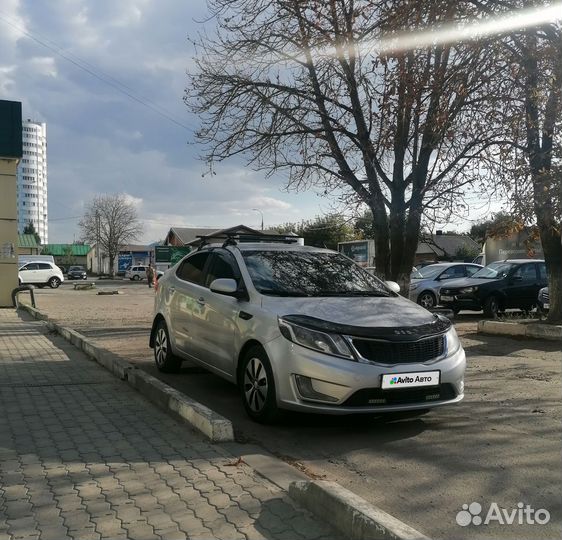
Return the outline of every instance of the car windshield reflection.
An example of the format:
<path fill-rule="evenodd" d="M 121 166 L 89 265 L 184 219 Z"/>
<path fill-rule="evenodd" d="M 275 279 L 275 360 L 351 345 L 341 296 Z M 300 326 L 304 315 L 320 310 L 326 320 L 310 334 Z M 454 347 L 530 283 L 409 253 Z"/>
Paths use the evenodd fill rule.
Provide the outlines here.
<path fill-rule="evenodd" d="M 383 282 L 345 257 L 338 253 L 283 251 L 259 251 L 244 251 L 243 255 L 254 286 L 261 294 L 273 296 L 304 296 L 394 296 Z"/>

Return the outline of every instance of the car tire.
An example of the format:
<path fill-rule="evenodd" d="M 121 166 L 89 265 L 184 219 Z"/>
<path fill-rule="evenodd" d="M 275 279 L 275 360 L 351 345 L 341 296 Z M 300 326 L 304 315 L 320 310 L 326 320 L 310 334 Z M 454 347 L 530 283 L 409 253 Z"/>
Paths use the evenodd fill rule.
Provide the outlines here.
<path fill-rule="evenodd" d="M 500 311 L 500 303 L 499 298 L 495 295 L 491 295 L 485 300 L 484 305 L 484 314 L 486 317 L 497 318 Z"/>
<path fill-rule="evenodd" d="M 426 309 L 430 309 L 434 308 L 437 304 L 437 300 L 434 294 L 430 291 L 424 291 L 419 294 L 418 298 L 417 303 Z"/>
<path fill-rule="evenodd" d="M 135 281 L 139 281 L 140 279 L 141 278 L 137 275 L 134 275 L 131 279 Z"/>
<path fill-rule="evenodd" d="M 167 326 L 164 320 L 159 320 L 156 326 L 154 340 L 154 358 L 158 370 L 165 373 L 176 373 L 181 369 L 182 360 L 173 354 L 171 347 Z"/>
<path fill-rule="evenodd" d="M 55 289 L 59 287 L 61 283 L 61 281 L 58 277 L 54 276 L 49 279 L 48 284 L 50 288 Z"/>
<path fill-rule="evenodd" d="M 256 422 L 264 424 L 270 424 L 278 420 L 280 413 L 277 403 L 276 391 L 272 368 L 268 357 L 264 349 L 259 346 L 254 346 L 247 351 L 242 360 L 241 368 L 239 374 L 239 386 L 244 407 L 249 417 Z"/>

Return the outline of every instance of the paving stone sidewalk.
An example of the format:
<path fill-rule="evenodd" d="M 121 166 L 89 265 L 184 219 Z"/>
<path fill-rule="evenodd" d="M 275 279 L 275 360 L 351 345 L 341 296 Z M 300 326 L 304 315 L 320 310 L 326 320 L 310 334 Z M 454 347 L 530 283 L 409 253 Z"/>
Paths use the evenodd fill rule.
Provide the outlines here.
<path fill-rule="evenodd" d="M 0 309 L 0 540 L 31 539 L 49 540 L 152 539 L 218 538 L 223 539 L 337 539 L 334 532 L 294 505 L 284 492 L 257 475 L 246 465 L 237 463 L 219 446 L 210 444 L 188 427 L 167 416 L 135 391 L 114 377 L 59 337 L 49 333 L 44 323 L 29 320 L 11 309 Z"/>

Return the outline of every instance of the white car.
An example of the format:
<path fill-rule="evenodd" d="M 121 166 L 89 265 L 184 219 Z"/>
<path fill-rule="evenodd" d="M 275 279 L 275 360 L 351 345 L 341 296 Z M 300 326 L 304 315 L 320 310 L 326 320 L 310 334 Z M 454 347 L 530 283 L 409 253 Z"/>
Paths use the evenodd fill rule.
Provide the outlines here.
<path fill-rule="evenodd" d="M 135 281 L 146 279 L 146 272 L 147 266 L 141 265 L 137 265 L 131 267 L 126 270 L 125 277 Z"/>
<path fill-rule="evenodd" d="M 58 288 L 64 280 L 63 274 L 61 269 L 53 263 L 42 261 L 36 262 L 29 262 L 20 267 L 18 275 L 20 285 L 25 284 L 35 284 L 41 287 L 48 285 L 52 288 Z"/>

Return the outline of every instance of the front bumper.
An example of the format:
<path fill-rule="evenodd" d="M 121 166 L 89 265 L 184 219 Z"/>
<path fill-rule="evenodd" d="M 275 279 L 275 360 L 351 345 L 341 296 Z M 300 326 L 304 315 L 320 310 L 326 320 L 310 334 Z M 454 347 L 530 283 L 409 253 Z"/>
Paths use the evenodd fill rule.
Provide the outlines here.
<path fill-rule="evenodd" d="M 465 353 L 462 347 L 455 353 L 440 360 L 423 363 L 406 363 L 390 365 L 360 363 L 328 355 L 302 347 L 281 336 L 265 344 L 265 349 L 271 361 L 275 377 L 278 404 L 281 408 L 306 412 L 337 415 L 363 413 L 371 413 L 425 409 L 456 403 L 464 398 L 464 375 L 466 363 Z M 382 374 L 388 374 L 431 371 L 440 371 L 440 386 L 394 390 L 381 390 Z M 332 402 L 304 397 L 298 388 L 296 376 L 309 378 L 313 381 L 314 389 L 330 397 Z"/>
<path fill-rule="evenodd" d="M 449 308 L 455 308 L 461 310 L 466 310 L 479 311 L 483 309 L 481 300 L 477 296 L 466 294 L 460 294 L 441 292 L 439 301 L 442 306 Z M 451 300 L 444 300 L 442 296 L 454 298 Z"/>

